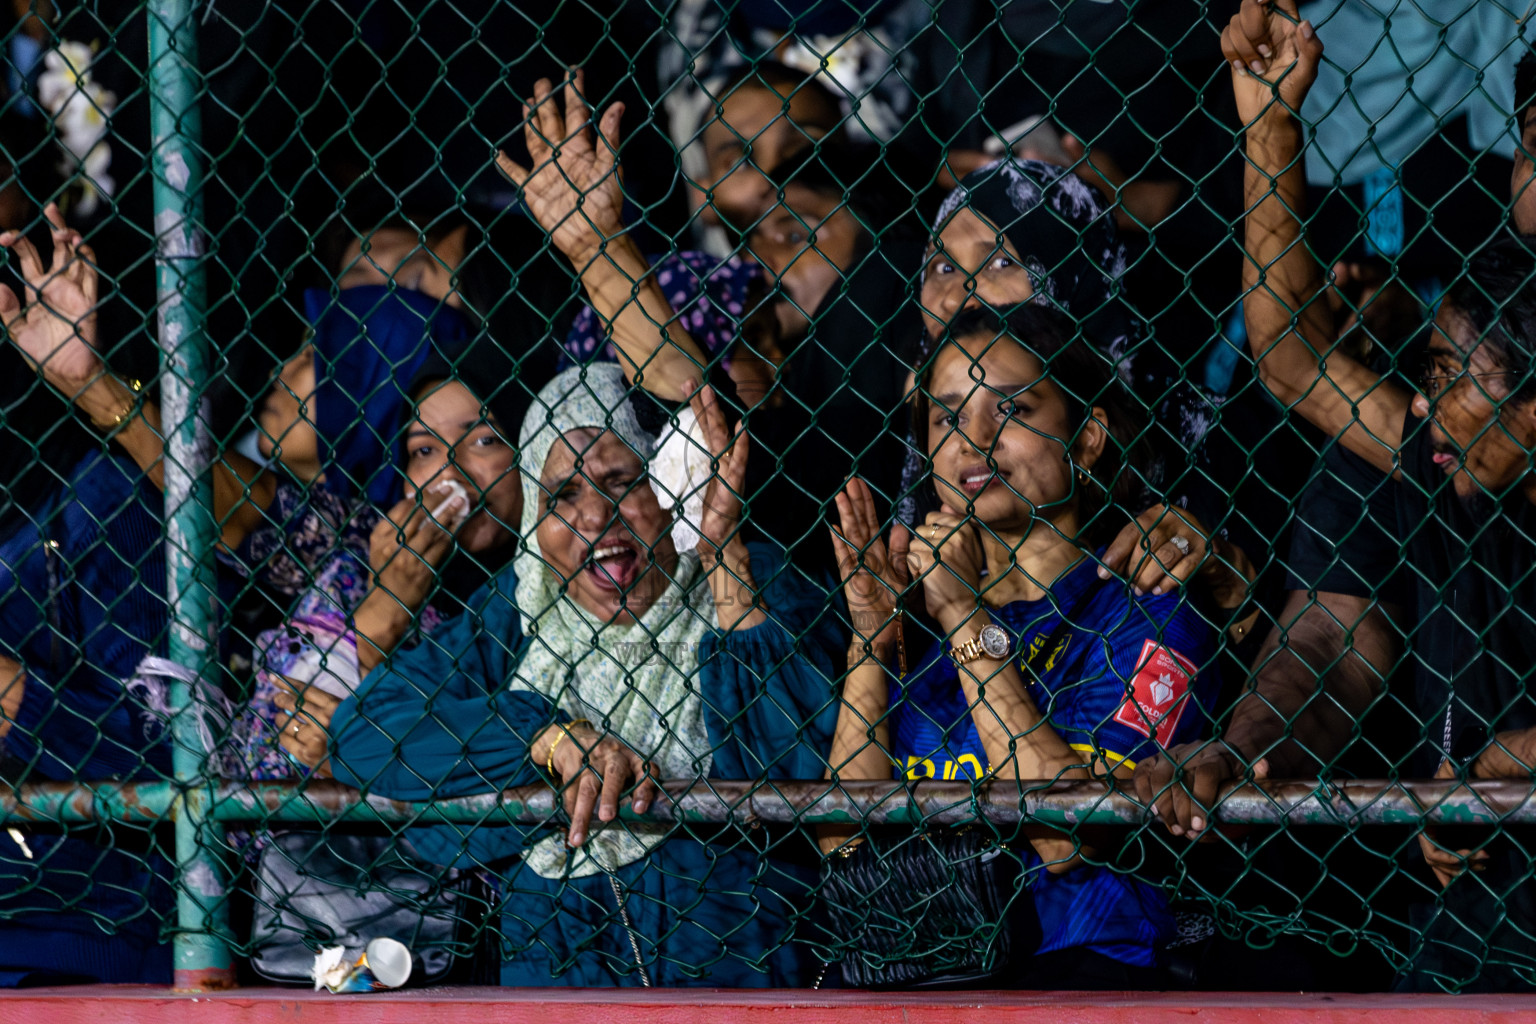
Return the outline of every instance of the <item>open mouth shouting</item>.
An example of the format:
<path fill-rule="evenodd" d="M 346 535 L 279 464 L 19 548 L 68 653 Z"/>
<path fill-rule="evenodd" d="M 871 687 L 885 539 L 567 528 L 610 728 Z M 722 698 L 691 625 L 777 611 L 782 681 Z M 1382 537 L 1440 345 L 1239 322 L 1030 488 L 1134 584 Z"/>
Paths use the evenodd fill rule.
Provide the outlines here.
<path fill-rule="evenodd" d="M 624 591 L 631 587 L 639 575 L 641 566 L 640 550 L 631 540 L 614 537 L 607 537 L 595 542 L 582 570 L 597 587 L 614 592 Z"/>

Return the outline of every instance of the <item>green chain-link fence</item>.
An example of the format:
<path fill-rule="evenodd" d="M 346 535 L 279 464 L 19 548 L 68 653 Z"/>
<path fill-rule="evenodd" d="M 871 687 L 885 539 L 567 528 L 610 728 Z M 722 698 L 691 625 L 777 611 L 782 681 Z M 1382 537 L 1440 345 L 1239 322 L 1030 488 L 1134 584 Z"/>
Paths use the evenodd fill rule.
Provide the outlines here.
<path fill-rule="evenodd" d="M 0 225 L 9 254 L 0 619 L 6 837 L 0 840 L 0 980 L 71 977 L 223 988 L 239 978 L 304 982 L 317 949 L 393 936 L 412 948 L 418 979 L 544 984 L 1517 989 L 1532 985 L 1532 721 L 1531 302 L 1525 113 L 1536 91 L 1520 10 L 1501 1 L 1248 3 L 1183 0 L 676 0 L 664 3 L 17 1 L 6 14 Z"/>

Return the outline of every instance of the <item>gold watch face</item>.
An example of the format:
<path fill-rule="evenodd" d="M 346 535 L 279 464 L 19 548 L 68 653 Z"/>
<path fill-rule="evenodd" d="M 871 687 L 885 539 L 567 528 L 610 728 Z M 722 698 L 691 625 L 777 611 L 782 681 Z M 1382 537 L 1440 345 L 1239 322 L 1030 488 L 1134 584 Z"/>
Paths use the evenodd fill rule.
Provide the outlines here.
<path fill-rule="evenodd" d="M 1005 660 L 1009 657 L 1012 647 L 1011 639 L 1006 631 L 1001 627 L 995 624 L 990 624 L 982 628 L 978 636 L 979 645 L 984 653 L 990 658 L 1001 660 Z"/>

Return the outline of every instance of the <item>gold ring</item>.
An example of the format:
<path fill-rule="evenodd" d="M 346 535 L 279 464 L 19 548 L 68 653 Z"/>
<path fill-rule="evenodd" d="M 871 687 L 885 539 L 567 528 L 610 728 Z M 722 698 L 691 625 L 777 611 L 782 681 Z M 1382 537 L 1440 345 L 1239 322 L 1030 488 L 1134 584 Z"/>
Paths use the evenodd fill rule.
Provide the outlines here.
<path fill-rule="evenodd" d="M 929 532 L 928 537 L 930 541 L 935 540 L 938 530 L 938 526 L 935 524 L 929 527 Z"/>
<path fill-rule="evenodd" d="M 292 733 L 297 738 L 302 730 L 302 723 L 294 722 L 292 725 Z"/>

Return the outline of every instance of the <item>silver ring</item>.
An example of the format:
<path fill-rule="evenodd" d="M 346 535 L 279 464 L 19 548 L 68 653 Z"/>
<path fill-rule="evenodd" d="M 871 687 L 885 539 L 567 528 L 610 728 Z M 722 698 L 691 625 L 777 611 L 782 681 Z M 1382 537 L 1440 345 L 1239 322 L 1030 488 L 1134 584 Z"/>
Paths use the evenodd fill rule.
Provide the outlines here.
<path fill-rule="evenodd" d="M 1186 538 L 1176 535 L 1170 538 L 1170 543 L 1177 548 L 1182 555 L 1189 555 L 1191 548 L 1190 542 Z"/>
<path fill-rule="evenodd" d="M 294 722 L 292 725 L 292 733 L 297 738 L 300 734 L 302 727 L 302 723 Z"/>

